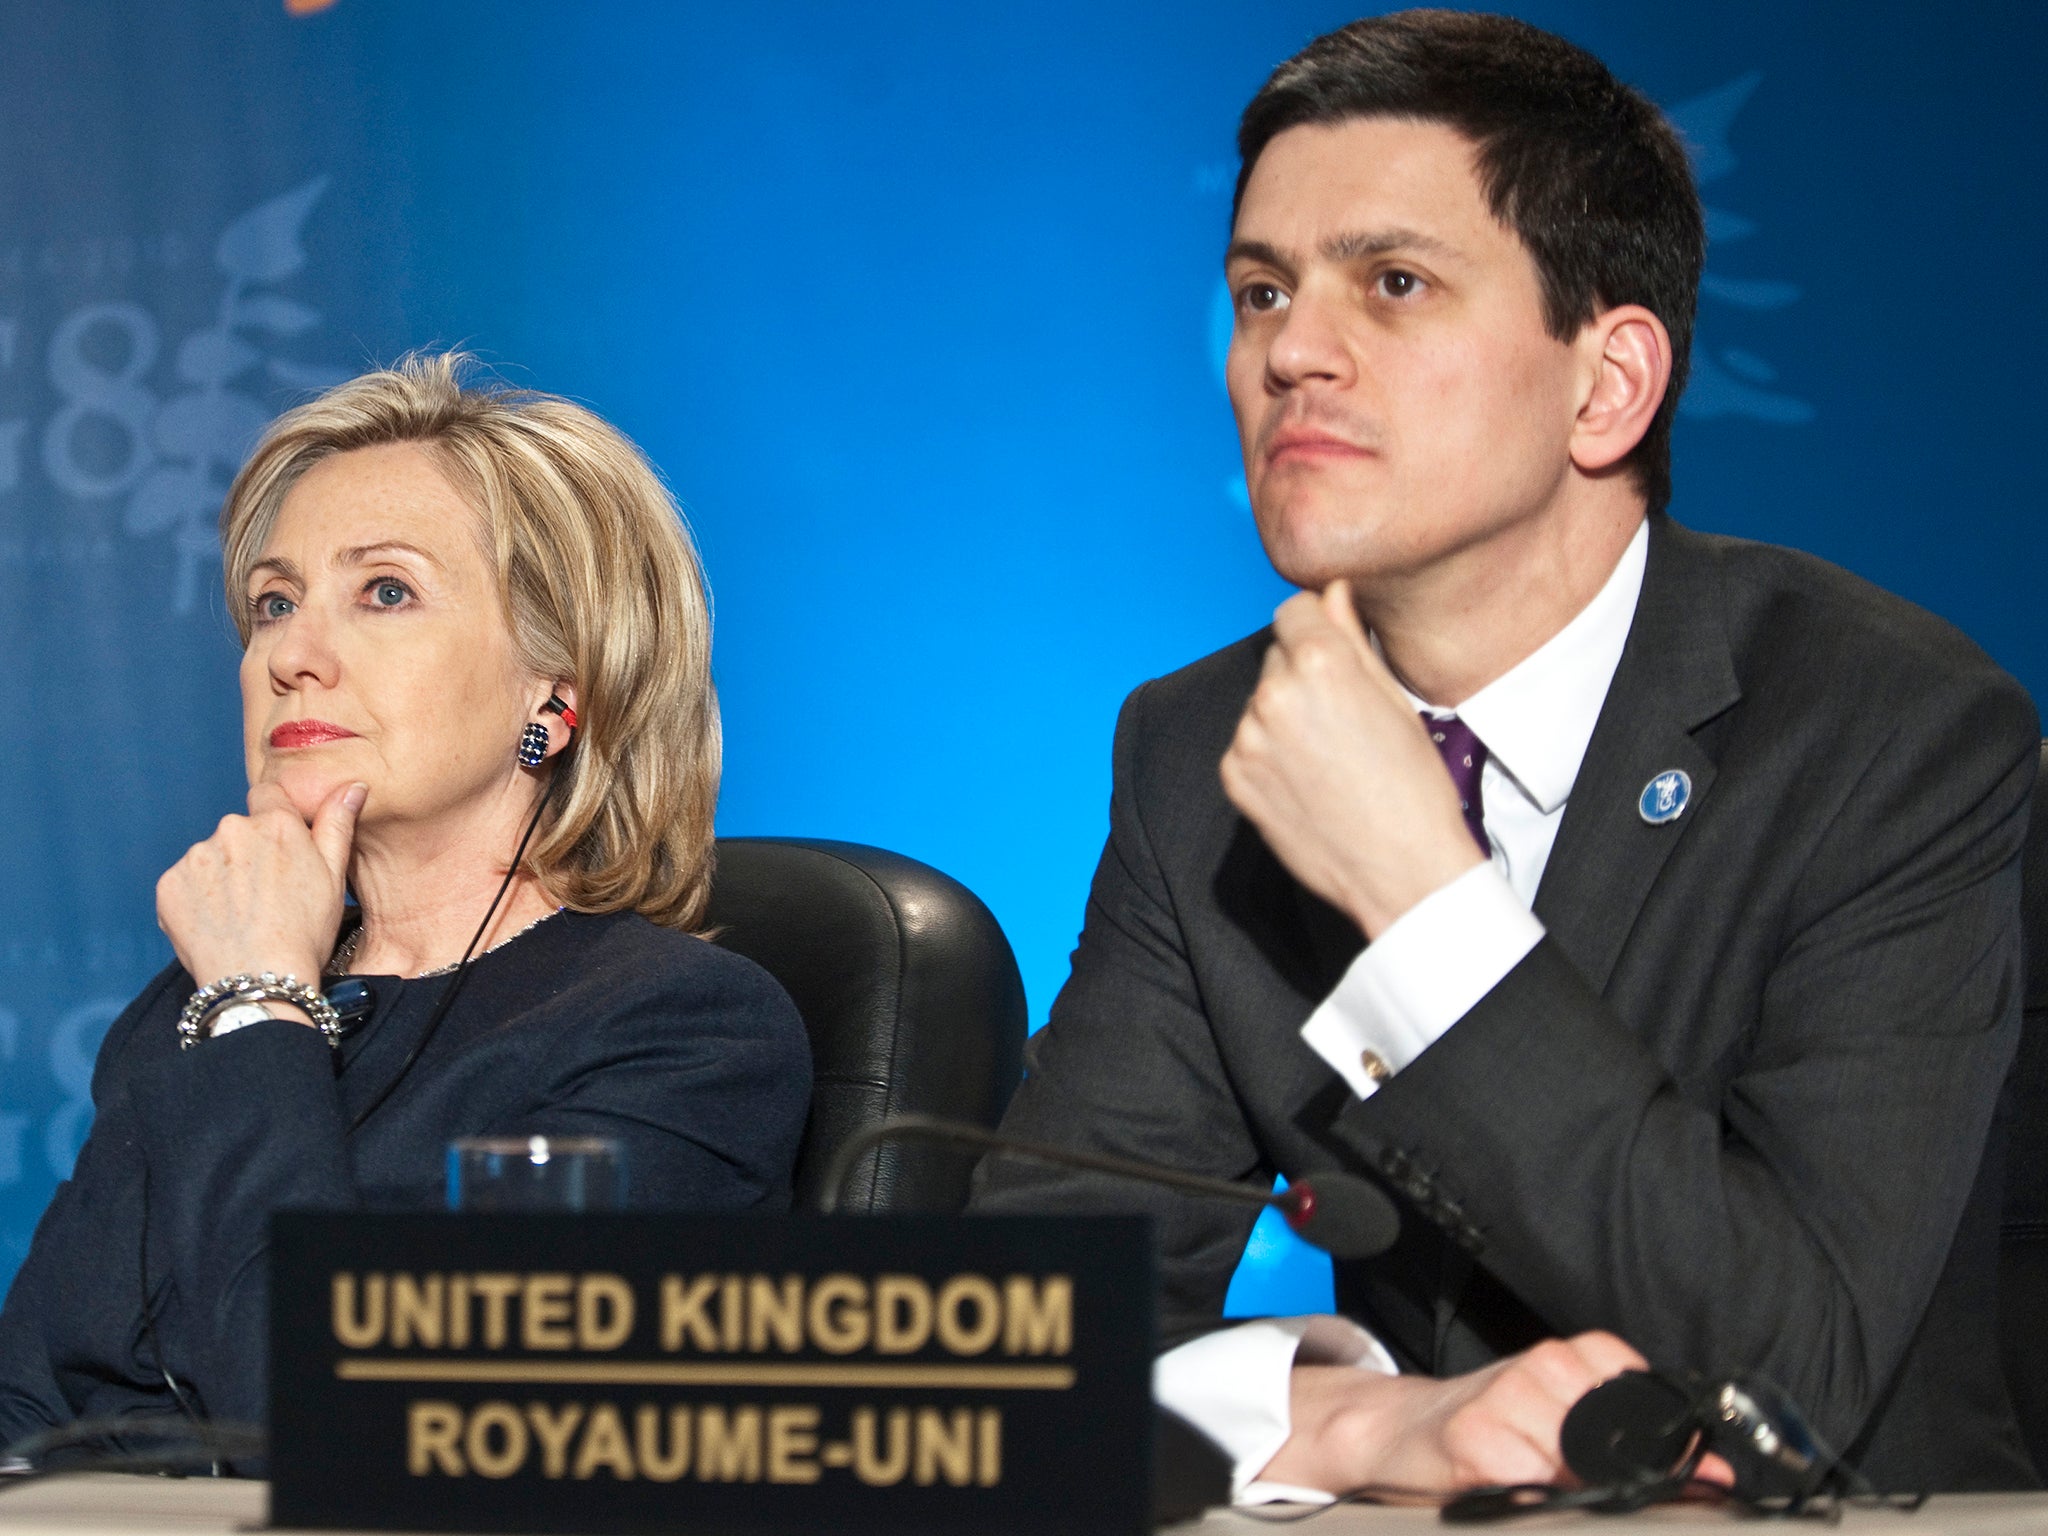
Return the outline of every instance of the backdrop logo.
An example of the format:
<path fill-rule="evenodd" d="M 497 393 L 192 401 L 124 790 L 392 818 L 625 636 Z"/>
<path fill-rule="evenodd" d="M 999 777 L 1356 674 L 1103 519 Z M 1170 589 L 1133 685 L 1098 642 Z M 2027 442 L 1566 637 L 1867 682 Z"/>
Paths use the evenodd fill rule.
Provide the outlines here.
<path fill-rule="evenodd" d="M 178 555 L 171 605 L 179 615 L 195 611 L 218 554 L 215 520 L 228 483 L 274 411 L 247 387 L 258 377 L 297 391 L 318 390 L 346 377 L 342 371 L 273 355 L 274 346 L 319 324 L 320 312 L 270 289 L 306 265 L 299 230 L 328 183 L 323 176 L 245 212 L 226 226 L 213 253 L 220 284 L 211 321 L 181 338 L 170 354 L 173 386 L 161 397 L 148 382 L 164 351 L 164 328 L 149 308 L 127 299 L 98 301 L 73 309 L 55 328 L 46 351 L 48 378 L 60 404 L 36 436 L 40 465 L 53 487 L 74 501 L 121 499 L 121 527 L 134 538 L 169 536 Z M 19 478 L 24 421 L 0 422 L 0 491 Z M 18 325 L 0 333 L 0 367 L 10 361 Z"/>
<path fill-rule="evenodd" d="M 1777 381 L 1778 369 L 1758 355 L 1733 346 L 1709 347 L 1706 337 L 1720 305 L 1751 311 L 1777 311 L 1795 302 L 1802 292 L 1797 285 L 1783 280 L 1724 276 L 1711 266 L 1712 247 L 1737 243 L 1756 231 L 1753 221 L 1709 204 L 1704 208 L 1711 263 L 1702 280 L 1702 324 L 1696 329 L 1688 387 L 1680 405 L 1681 414 L 1701 419 L 1731 416 L 1778 424 L 1803 424 L 1815 418 L 1812 404 L 1768 387 Z M 1729 144 L 1730 125 L 1762 79 L 1760 72 L 1752 72 L 1669 110 L 1668 117 L 1688 144 L 1697 183 L 1703 188 L 1731 174 L 1739 163 Z"/>
<path fill-rule="evenodd" d="M 125 1006 L 125 999 L 98 996 L 70 1008 L 59 1019 L 43 1047 L 48 1069 L 58 1085 L 61 1099 L 44 1126 L 39 1152 L 50 1177 L 59 1181 L 69 1176 L 93 1118 L 91 1081 L 98 1048 L 108 1028 Z M 0 1109 L 0 1189 L 21 1183 L 28 1174 L 30 1115 Z M 26 1031 L 14 1011 L 0 1005 L 0 1059 L 10 1073 L 19 1073 L 21 1048 Z M 10 1241 L 0 1244 L 0 1252 L 20 1246 Z M 19 1252 L 5 1255 L 18 1259 Z"/>

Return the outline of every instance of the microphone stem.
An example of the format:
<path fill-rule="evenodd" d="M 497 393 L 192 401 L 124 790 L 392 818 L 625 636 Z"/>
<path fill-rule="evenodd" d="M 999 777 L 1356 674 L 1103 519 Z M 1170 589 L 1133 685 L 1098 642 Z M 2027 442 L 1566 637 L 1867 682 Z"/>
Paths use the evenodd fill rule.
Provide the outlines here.
<path fill-rule="evenodd" d="M 935 1141 L 973 1150 L 992 1151 L 1056 1167 L 1077 1167 L 1155 1185 L 1164 1185 L 1190 1193 L 1256 1205 L 1280 1205 L 1284 1199 L 1232 1181 L 1177 1171 L 1110 1155 L 1026 1141 L 931 1116 L 910 1114 L 892 1117 L 855 1134 L 837 1149 L 824 1178 L 819 1208 L 822 1214 L 833 1214 L 858 1159 L 884 1142 L 902 1137 Z"/>

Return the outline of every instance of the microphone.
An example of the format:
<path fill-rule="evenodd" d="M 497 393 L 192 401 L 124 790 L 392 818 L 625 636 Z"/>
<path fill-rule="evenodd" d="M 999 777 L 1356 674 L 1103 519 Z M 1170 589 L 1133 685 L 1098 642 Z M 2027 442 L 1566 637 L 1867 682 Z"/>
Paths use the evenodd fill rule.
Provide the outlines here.
<path fill-rule="evenodd" d="M 1694 1395 L 1661 1374 L 1629 1370 L 1583 1393 L 1568 1412 L 1560 1428 L 1560 1446 L 1565 1464 L 1587 1486 L 1629 1486 L 1666 1481 L 1685 1461 L 1701 1435 Z"/>
<path fill-rule="evenodd" d="M 1589 1390 L 1569 1411 L 1561 1428 L 1561 1447 L 1566 1464 L 1585 1483 L 1646 1486 L 1689 1478 L 1702 1454 L 1719 1454 L 1735 1472 L 1734 1494 L 1752 1502 L 1781 1499 L 1802 1503 L 1818 1494 L 1832 1478 L 1853 1492 L 1858 1480 L 1809 1423 L 1802 1409 L 1784 1390 L 1759 1375 L 1677 1380 L 1657 1372 L 1629 1371 Z"/>
<path fill-rule="evenodd" d="M 1789 1394 L 1755 1374 L 1723 1378 L 1675 1377 L 1654 1371 L 1628 1371 L 1590 1389 L 1567 1412 L 1560 1429 L 1561 1455 L 1580 1486 L 1531 1484 L 1470 1489 L 1445 1504 L 1440 1517 L 1448 1524 L 1486 1523 L 1525 1514 L 1574 1509 L 1626 1513 L 1708 1492 L 1750 1513 L 1783 1516 L 1804 1514 L 1815 1501 L 1876 1501 L 1909 1511 L 1927 1495 L 1884 1496 L 1827 1445 Z M 1735 1474 L 1732 1487 L 1701 1483 L 1695 1474 L 1708 1454 L 1720 1456 Z"/>
<path fill-rule="evenodd" d="M 1340 1259 L 1370 1258 L 1390 1248 L 1399 1234 L 1399 1217 L 1390 1199 L 1367 1179 L 1332 1169 L 1306 1174 L 1280 1193 L 1257 1185 L 1197 1175 L 1136 1160 L 1004 1136 L 967 1123 L 921 1114 L 905 1114 L 888 1118 L 849 1137 L 836 1151 L 825 1173 L 818 1208 L 822 1214 L 834 1214 L 857 1162 L 870 1151 L 892 1140 L 922 1140 L 1057 1166 L 1107 1174 L 1203 1197 L 1280 1208 L 1291 1228 L 1304 1240 Z"/>

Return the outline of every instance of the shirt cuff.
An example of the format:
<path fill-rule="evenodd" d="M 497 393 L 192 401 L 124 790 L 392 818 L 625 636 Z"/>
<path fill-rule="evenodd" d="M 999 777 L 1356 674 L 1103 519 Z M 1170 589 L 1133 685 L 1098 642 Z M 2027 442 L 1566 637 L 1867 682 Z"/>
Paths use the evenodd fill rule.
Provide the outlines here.
<path fill-rule="evenodd" d="M 1207 1334 L 1160 1355 L 1154 1364 L 1154 1399 L 1202 1431 L 1232 1459 L 1232 1502 L 1331 1502 L 1329 1493 L 1257 1480 L 1257 1475 L 1281 1449 L 1290 1434 L 1290 1372 L 1294 1364 L 1347 1364 L 1392 1375 L 1400 1373 L 1394 1359 L 1374 1336 L 1345 1318 L 1320 1315 L 1262 1319 Z"/>
<path fill-rule="evenodd" d="M 1301 1038 L 1362 1098 L 1370 1097 L 1384 1079 L 1403 1070 L 1481 1000 L 1544 937 L 1544 927 L 1491 864 L 1477 865 L 1433 892 L 1401 916 L 1359 954 L 1333 992 L 1301 1028 Z M 1368 1069 L 1366 1057 L 1376 1058 L 1377 1071 Z"/>

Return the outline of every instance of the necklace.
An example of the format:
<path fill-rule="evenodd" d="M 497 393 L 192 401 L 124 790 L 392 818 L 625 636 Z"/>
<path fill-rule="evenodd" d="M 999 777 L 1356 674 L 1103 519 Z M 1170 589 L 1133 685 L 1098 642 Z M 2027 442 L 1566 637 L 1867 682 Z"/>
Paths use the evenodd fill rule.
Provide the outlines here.
<path fill-rule="evenodd" d="M 325 969 L 324 975 L 338 976 L 347 974 L 360 942 L 364 925 L 359 921 L 357 926 L 337 948 Z M 512 934 L 508 935 L 473 958 L 479 959 L 502 948 L 528 933 L 545 921 L 566 909 L 562 905 L 542 915 Z M 411 980 L 426 979 L 452 973 L 459 967 L 459 961 L 417 973 Z"/>

